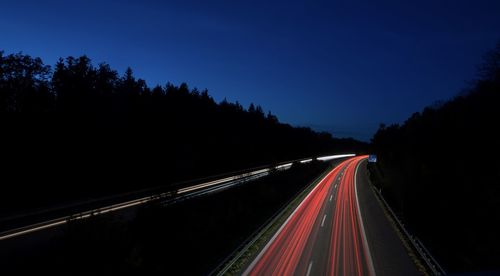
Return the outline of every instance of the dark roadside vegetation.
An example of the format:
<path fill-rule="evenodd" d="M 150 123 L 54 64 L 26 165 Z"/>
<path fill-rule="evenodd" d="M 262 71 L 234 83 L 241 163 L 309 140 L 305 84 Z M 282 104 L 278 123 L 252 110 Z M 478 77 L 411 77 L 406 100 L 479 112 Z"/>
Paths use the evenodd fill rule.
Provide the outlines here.
<path fill-rule="evenodd" d="M 283 207 L 316 178 L 329 167 L 329 163 L 315 161 L 308 164 L 295 164 L 288 171 L 275 171 L 269 176 L 217 193 L 187 200 L 167 206 L 156 204 L 140 208 L 135 219 L 131 220 L 120 219 L 115 216 L 99 216 L 83 221 L 70 223 L 61 236 L 54 237 L 46 248 L 19 249 L 20 255 L 12 254 L 2 256 L 4 272 L 11 270 L 19 275 L 36 270 L 38 274 L 47 272 L 51 275 L 113 275 L 118 274 L 151 275 L 207 275 L 273 215 Z"/>
<path fill-rule="evenodd" d="M 425 244 L 449 272 L 500 270 L 500 140 L 498 134 L 500 130 L 500 42 L 495 49 L 487 55 L 484 64 L 480 66 L 477 80 L 466 91 L 452 99 L 424 109 L 422 112 L 413 114 L 406 122 L 400 125 L 381 126 L 372 141 L 374 150 L 379 156 L 377 166 L 371 167 L 372 179 L 405 223 Z"/>
<path fill-rule="evenodd" d="M 105 63 L 95 66 L 87 56 L 62 58 L 54 67 L 45 65 L 41 59 L 22 54 L 5 54 L 0 51 L 0 130 L 2 189 L 0 196 L 0 216 L 28 210 L 147 188 L 172 184 L 179 181 L 192 179 L 321 154 L 355 152 L 365 148 L 365 144 L 349 139 L 335 139 L 328 133 L 317 133 L 308 128 L 295 127 L 279 122 L 276 116 L 253 104 L 246 108 L 239 104 L 225 101 L 218 103 L 204 90 L 191 89 L 185 84 L 148 87 L 144 81 L 135 77 L 129 68 L 122 76 Z"/>

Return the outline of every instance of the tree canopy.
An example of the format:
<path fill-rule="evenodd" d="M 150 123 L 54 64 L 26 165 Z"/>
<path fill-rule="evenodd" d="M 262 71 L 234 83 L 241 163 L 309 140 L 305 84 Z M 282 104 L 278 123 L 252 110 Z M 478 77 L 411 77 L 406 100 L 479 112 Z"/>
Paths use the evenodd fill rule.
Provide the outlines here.
<path fill-rule="evenodd" d="M 185 179 L 189 179 L 321 154 L 361 151 L 366 145 L 351 139 L 335 139 L 328 133 L 317 133 L 308 128 L 295 127 L 279 122 L 278 118 L 270 112 L 266 115 L 262 107 L 252 104 L 246 109 L 239 102 L 233 103 L 224 100 L 218 104 L 206 90 L 191 89 L 185 82 L 177 86 L 169 83 L 150 88 L 145 81 L 135 76 L 129 67 L 122 76 L 105 62 L 95 66 L 87 56 L 61 58 L 53 67 L 44 64 L 41 59 L 20 53 L 6 55 L 0 52 L 0 120 L 2 127 L 3 158 L 9 162 L 5 165 L 7 189 L 1 196 L 6 198 L 5 205 L 14 200 L 13 194 L 23 194 L 23 201 L 19 201 L 20 205 L 36 201 L 36 191 L 58 198 L 119 192 L 166 184 Z M 27 186 L 28 178 L 33 175 L 49 184 L 43 187 Z M 95 178 L 106 181 L 105 185 L 96 184 Z M 26 189 L 34 195 L 25 196 Z"/>

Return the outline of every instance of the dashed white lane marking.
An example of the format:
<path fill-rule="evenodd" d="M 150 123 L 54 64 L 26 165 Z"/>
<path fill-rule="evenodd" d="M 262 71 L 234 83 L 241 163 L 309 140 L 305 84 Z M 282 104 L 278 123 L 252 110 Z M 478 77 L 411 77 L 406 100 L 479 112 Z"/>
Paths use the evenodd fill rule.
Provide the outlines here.
<path fill-rule="evenodd" d="M 307 276 L 309 276 L 312 268 L 313 261 L 312 260 L 309 264 L 308 269 L 306 275 Z"/>
<path fill-rule="evenodd" d="M 321 226 L 322 227 L 323 227 L 326 219 L 326 214 L 325 214 L 322 221 Z"/>

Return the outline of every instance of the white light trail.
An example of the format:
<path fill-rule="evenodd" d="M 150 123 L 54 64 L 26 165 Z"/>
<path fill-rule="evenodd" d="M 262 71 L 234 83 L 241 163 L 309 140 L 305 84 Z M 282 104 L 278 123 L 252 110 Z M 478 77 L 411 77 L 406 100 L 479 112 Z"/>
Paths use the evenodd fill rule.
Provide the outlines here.
<path fill-rule="evenodd" d="M 352 157 L 357 156 L 354 154 L 344 154 L 340 155 L 335 155 L 319 157 L 318 156 L 317 160 L 322 161 L 327 161 L 342 158 L 348 157 Z"/>

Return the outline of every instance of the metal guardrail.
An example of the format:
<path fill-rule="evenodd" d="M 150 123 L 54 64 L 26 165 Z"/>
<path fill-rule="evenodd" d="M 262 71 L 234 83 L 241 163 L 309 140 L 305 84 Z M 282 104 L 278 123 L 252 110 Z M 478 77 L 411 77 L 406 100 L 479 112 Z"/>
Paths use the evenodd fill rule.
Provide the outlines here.
<path fill-rule="evenodd" d="M 426 248 L 423 244 L 417 237 L 413 235 L 408 232 L 404 225 L 391 208 L 382 195 L 372 184 L 371 186 L 373 190 L 377 196 L 382 202 L 386 208 L 390 213 L 393 219 L 396 221 L 397 225 L 417 252 L 419 253 L 420 257 L 425 263 L 432 273 L 434 275 L 445 275 L 447 274 L 443 267 L 442 268 L 439 264 Z"/>

